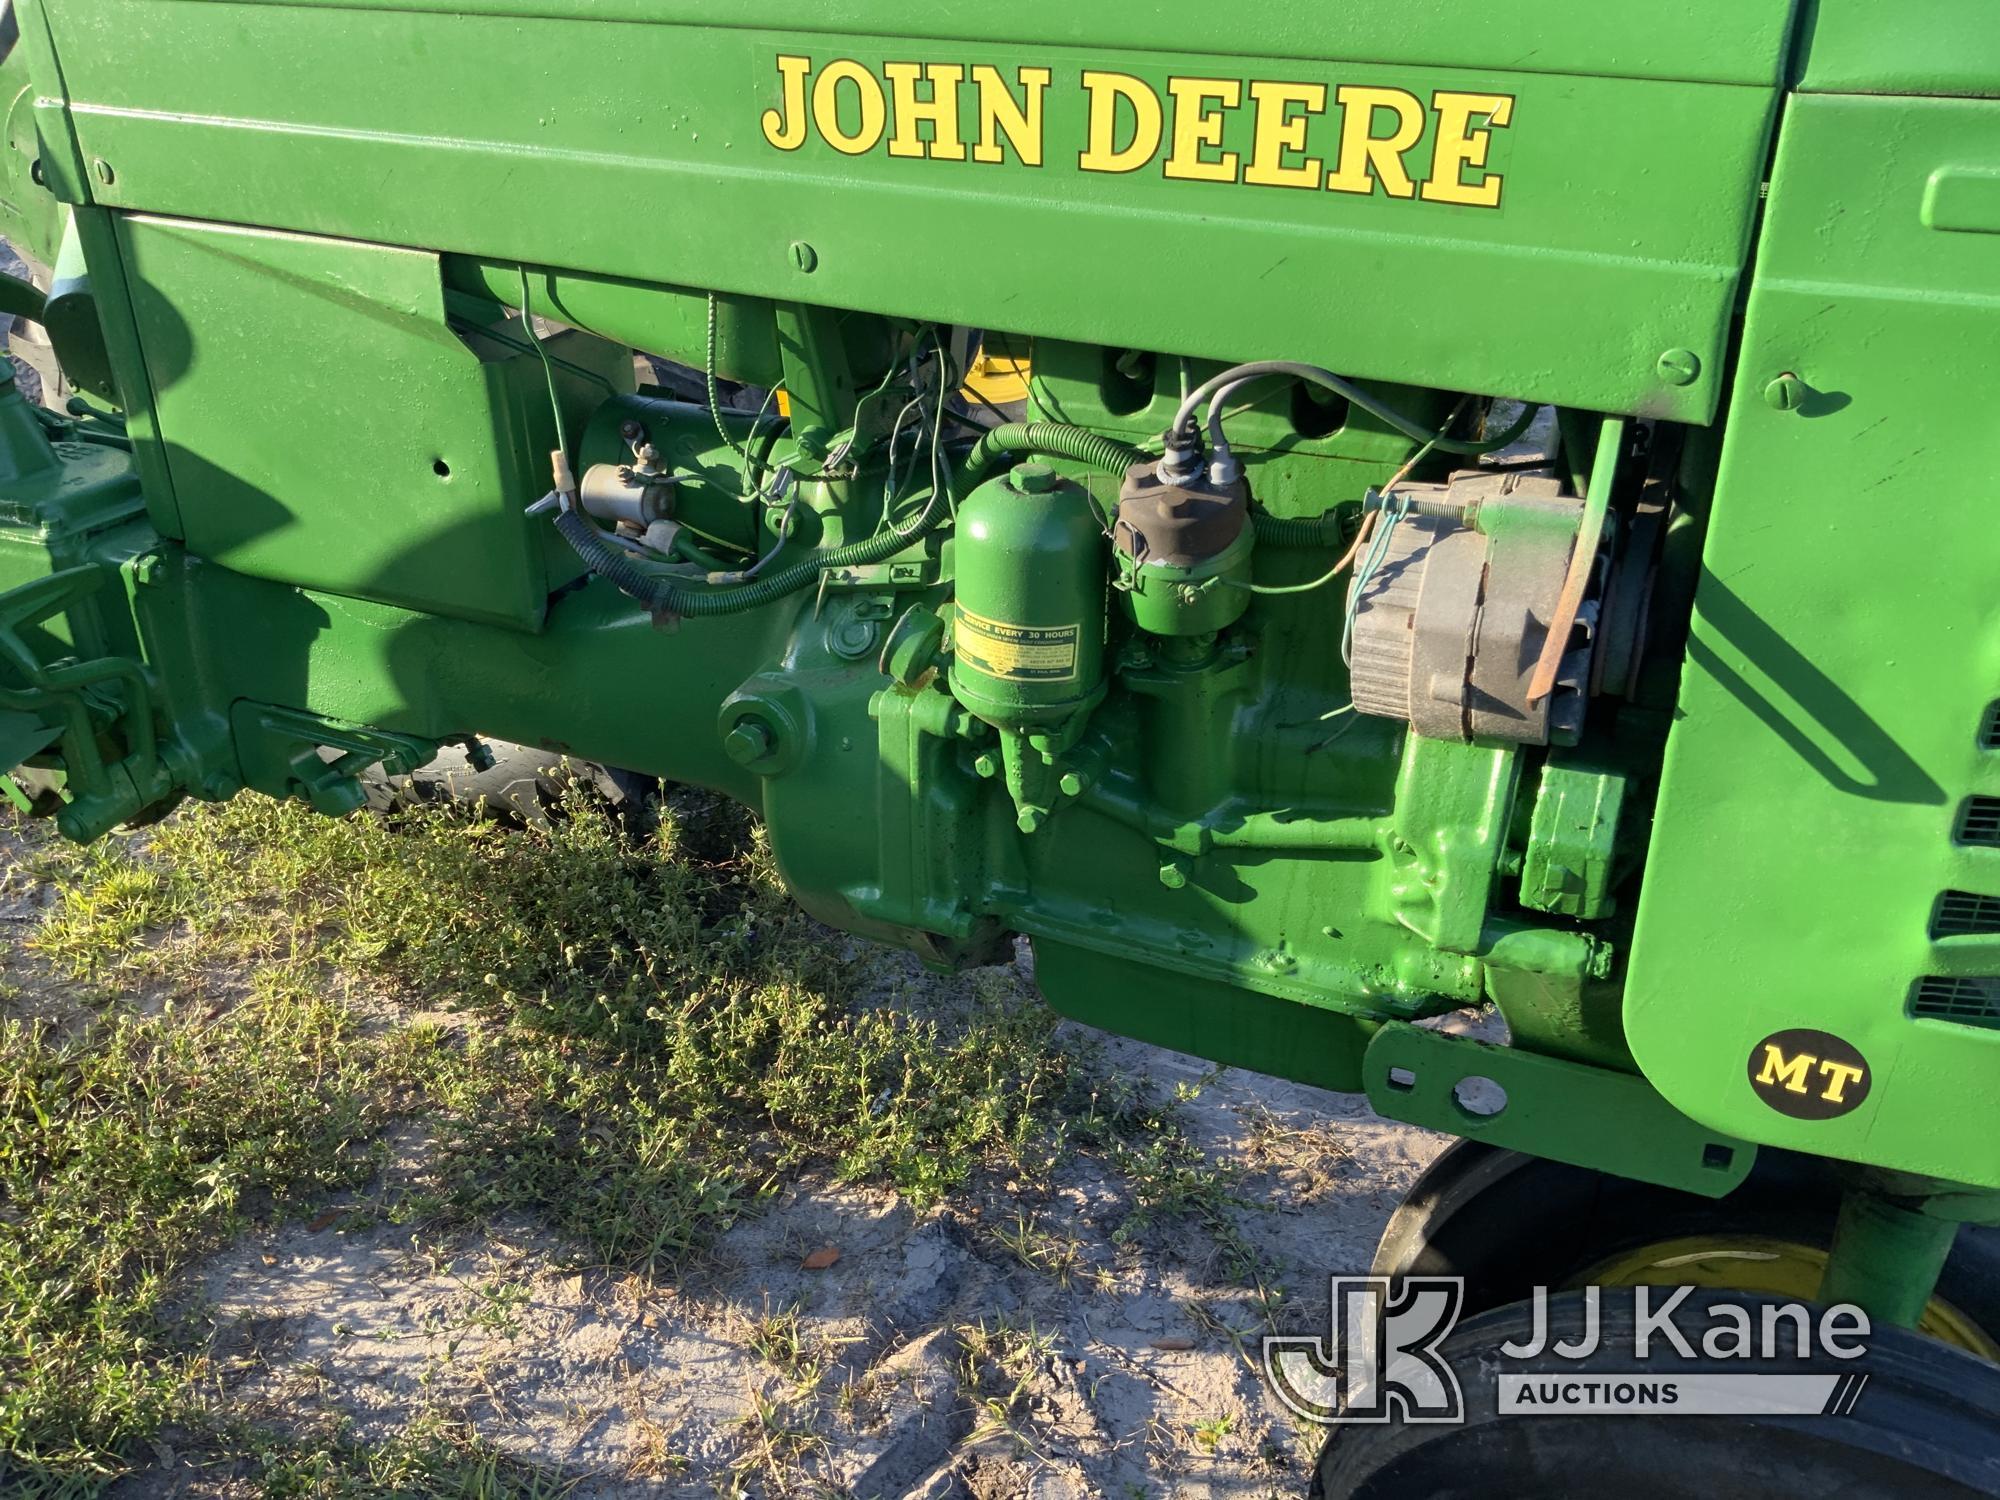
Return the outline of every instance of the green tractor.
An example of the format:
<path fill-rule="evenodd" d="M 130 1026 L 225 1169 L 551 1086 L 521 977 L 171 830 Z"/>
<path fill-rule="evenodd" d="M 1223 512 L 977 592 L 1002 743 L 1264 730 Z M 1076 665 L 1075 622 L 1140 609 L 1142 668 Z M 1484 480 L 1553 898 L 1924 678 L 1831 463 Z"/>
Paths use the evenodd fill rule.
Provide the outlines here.
<path fill-rule="evenodd" d="M 497 739 L 722 791 L 757 809 L 799 902 L 820 919 L 951 967 L 987 961 L 1024 933 L 1051 1005 L 1095 1026 L 1368 1099 L 1381 1114 L 1463 1136 L 1395 1218 L 1374 1272 L 1456 1281 L 1469 1319 L 1441 1347 L 1489 1369 L 1548 1287 L 1552 1319 L 1597 1313 L 1602 1289 L 1695 1286 L 1704 1307 L 1778 1298 L 1866 1313 L 1870 1392 L 1838 1387 L 1826 1416 L 1510 1413 L 1469 1373 L 1461 1421 L 1337 1425 L 1317 1479 L 1325 1495 L 1559 1491 L 1575 1464 L 1605 1493 L 2000 1494 L 2000 517 L 1983 487 L 2000 468 L 2000 26 L 1985 0 L 1682 0 L 1646 13 L 1544 0 L 1100 6 L 1030 0 L 997 10 L 840 0 L 808 15 L 752 1 L 518 0 L 16 0 L 0 29 L 8 100 L 0 231 L 50 277 L 6 282 L 0 309 L 45 328 L 70 397 L 57 411 L 0 390 L 0 759 L 8 795 L 76 839 L 247 790 L 352 813 L 370 785 Z M 1022 413 L 992 411 L 974 370 L 1031 371 Z M 1498 1013 L 1505 1046 L 1430 1024 L 1473 1005 Z"/>

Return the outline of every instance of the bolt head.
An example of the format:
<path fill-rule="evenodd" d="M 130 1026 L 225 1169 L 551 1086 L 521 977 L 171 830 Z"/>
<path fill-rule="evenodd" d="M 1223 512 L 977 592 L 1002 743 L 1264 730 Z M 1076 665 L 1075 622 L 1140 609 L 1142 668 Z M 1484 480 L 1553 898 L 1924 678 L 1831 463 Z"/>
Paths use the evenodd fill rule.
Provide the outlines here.
<path fill-rule="evenodd" d="M 1019 810 L 1017 824 L 1021 832 L 1028 834 L 1035 834 L 1045 821 L 1046 814 L 1040 809 L 1032 807 L 1026 807 Z"/>
<path fill-rule="evenodd" d="M 1659 358 L 1656 368 L 1660 379 L 1671 386 L 1688 386 L 1699 378 L 1702 368 L 1701 360 L 1693 351 L 1681 348 L 1665 351 Z"/>
<path fill-rule="evenodd" d="M 1055 491 L 1061 484 L 1061 477 L 1048 465 L 1037 463 L 1023 463 L 1012 472 L 1013 487 L 1023 494 L 1046 494 Z"/>
<path fill-rule="evenodd" d="M 837 623 L 829 634 L 829 643 L 834 653 L 848 660 L 857 660 L 875 653 L 879 634 L 876 621 L 849 616 Z"/>
<path fill-rule="evenodd" d="M 999 759 L 991 750 L 979 754 L 973 762 L 973 769 L 982 779 L 992 779 L 998 776 L 1001 768 Z"/>
<path fill-rule="evenodd" d="M 115 173 L 110 163 L 104 159 L 96 158 L 93 164 L 94 172 L 99 182 L 105 185 L 111 185 L 115 179 Z"/>
<path fill-rule="evenodd" d="M 1787 372 L 1774 379 L 1765 387 L 1764 396 L 1767 404 L 1778 411 L 1787 412 L 1797 411 L 1803 404 L 1807 393 L 1806 384 L 1793 373 Z"/>
<path fill-rule="evenodd" d="M 748 767 L 767 758 L 776 747 L 774 732 L 764 720 L 754 717 L 746 717 L 735 725 L 725 738 L 724 749 L 736 764 Z"/>
<path fill-rule="evenodd" d="M 791 257 L 794 265 L 801 273 L 810 274 L 816 270 L 819 258 L 816 249 L 809 243 L 803 241 L 793 242 L 791 249 Z"/>
<path fill-rule="evenodd" d="M 1186 861 L 1178 859 L 1171 859 L 1162 863 L 1158 873 L 1161 884 L 1168 889 L 1178 890 L 1185 888 L 1188 882 L 1188 871 Z"/>
<path fill-rule="evenodd" d="M 1062 775 L 1059 782 L 1060 789 L 1064 795 L 1072 797 L 1080 796 L 1086 787 L 1083 778 L 1076 771 L 1069 771 Z"/>

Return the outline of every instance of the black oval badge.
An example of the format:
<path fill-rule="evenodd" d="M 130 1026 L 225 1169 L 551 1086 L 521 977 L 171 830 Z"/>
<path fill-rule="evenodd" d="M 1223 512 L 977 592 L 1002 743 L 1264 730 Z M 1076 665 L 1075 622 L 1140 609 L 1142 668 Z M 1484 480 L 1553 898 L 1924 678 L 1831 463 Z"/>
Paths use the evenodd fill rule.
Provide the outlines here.
<path fill-rule="evenodd" d="M 1865 1101 L 1872 1085 L 1872 1074 L 1866 1059 L 1853 1045 L 1829 1033 L 1811 1029 L 1793 1029 L 1775 1033 L 1754 1046 L 1748 1061 L 1748 1077 L 1752 1088 L 1765 1103 L 1782 1114 L 1802 1120 L 1826 1120 L 1850 1113 Z"/>

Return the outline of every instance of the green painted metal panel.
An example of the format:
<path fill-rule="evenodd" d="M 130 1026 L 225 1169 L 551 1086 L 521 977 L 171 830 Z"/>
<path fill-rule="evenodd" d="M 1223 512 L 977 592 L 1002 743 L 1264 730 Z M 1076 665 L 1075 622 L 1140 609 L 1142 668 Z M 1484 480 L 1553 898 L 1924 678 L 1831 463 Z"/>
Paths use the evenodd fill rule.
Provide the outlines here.
<path fill-rule="evenodd" d="M 1136 7 L 1076 4 L 1074 0 L 1016 0 L 1002 10 L 961 6 L 916 12 L 891 0 L 824 0 L 811 8 L 814 25 L 830 33 L 965 42 L 988 41 L 1001 31 L 1023 42 L 1097 48 L 1129 46 L 1223 58 L 1264 56 L 1428 63 L 1650 79 L 1767 84 L 1779 79 L 1793 0 L 1664 0 L 1648 8 L 1643 28 L 1612 6 L 1578 5 L 1553 18 L 1547 0 L 1493 0 L 1477 5 L 1455 0 L 1348 0 L 1331 19 L 1322 0 L 1262 0 L 1232 9 L 1172 2 Z M 799 26 L 801 8 L 787 0 L 687 0 L 673 8 L 675 24 L 716 29 L 782 31 Z M 654 0 L 565 0 L 564 15 L 597 22 L 657 23 L 662 9 Z M 399 0 L 275 0 L 361 12 L 450 7 Z M 535 17 L 549 15 L 549 0 L 485 0 L 480 13 Z"/>
<path fill-rule="evenodd" d="M 1364 1083 L 1371 1104 L 1381 1115 L 1510 1149 L 1712 1197 L 1726 1196 L 1746 1181 L 1757 1155 L 1755 1146 L 1701 1126 L 1667 1103 L 1642 1077 L 1512 1047 L 1505 1047 L 1392 1021 L 1378 1030 L 1364 1056 Z"/>
<path fill-rule="evenodd" d="M 548 484 L 520 458 L 531 430 L 551 447 L 539 365 L 516 348 L 475 349 L 448 324 L 437 256 L 421 251 L 132 216 L 121 220 L 121 245 L 166 464 L 172 475 L 186 541 L 203 556 L 254 576 L 528 628 L 539 626 L 553 579 L 544 564 L 547 536 L 522 511 Z M 619 387 L 600 384 L 592 402 Z"/>
<path fill-rule="evenodd" d="M 2000 340 L 2000 238 L 1926 226 L 1926 185 L 1942 167 L 2000 164 L 2000 101 L 1801 96 L 1788 109 L 1746 332 L 1676 726 L 1670 739 L 1626 998 L 1627 1032 L 1639 1064 L 1670 1101 L 1707 1125 L 1767 1143 L 2000 1186 L 2000 1031 L 1924 1016 L 1919 985 L 2000 975 L 2000 936 L 1932 938 L 1931 920 L 1945 891 L 2000 896 L 2000 851 L 1968 836 L 1974 797 L 2000 797 L 2000 749 L 1982 737 L 2000 690 L 2000 524 L 1989 476 L 2000 470 L 1994 375 Z M 1753 1085 L 1747 1068 L 1763 1040 L 1789 1028 L 1827 1032 L 1861 1053 L 1871 1073 L 1865 1099 L 1827 1100 L 1847 1111 L 1809 1120 L 1779 1111 Z M 1803 401 L 1790 411 L 1766 401 L 1765 386 L 1787 372 L 1803 381 Z M 1786 1062 L 1815 1049 L 1784 1043 Z"/>
<path fill-rule="evenodd" d="M 1037 982 L 1053 1008 L 1072 1019 L 1220 1062 L 1339 1091 L 1358 1092 L 1370 1024 L 1351 1016 L 1283 1001 L 1174 971 L 1149 972 L 1143 985 L 1136 984 L 1125 956 L 1039 938 L 1034 945 Z"/>
<path fill-rule="evenodd" d="M 907 38 L 907 15 L 881 0 L 806 23 L 654 24 L 469 13 L 425 3 L 375 10 L 162 0 L 54 0 L 56 39 L 96 201 L 113 206 L 348 237 L 1211 358 L 1307 357 L 1356 375 L 1702 421 L 1712 417 L 1766 149 L 1783 4 L 1677 6 L 1648 68 L 1631 37 L 1592 19 L 1550 54 L 1576 74 L 1542 72 L 1534 46 L 1495 44 L 1486 6 L 1428 6 L 1402 46 L 1387 43 L 1406 7 L 1374 6 L 1350 49 L 1346 21 L 1305 45 L 1296 6 L 1242 21 L 1187 1 L 1159 9 L 1157 24 L 1059 22 L 1053 8 L 979 19 L 980 39 Z M 994 70 L 1027 97 L 1019 69 L 1047 69 L 1038 167 L 995 128 L 995 162 L 891 155 L 892 136 L 849 156 L 814 129 L 790 152 L 767 141 L 763 115 L 787 109 L 779 57 L 864 65 L 828 93 L 839 131 L 867 134 L 863 95 L 897 59 Z M 1081 171 L 1093 110 L 1085 72 L 1126 74 L 1147 95 L 1181 98 L 1163 117 L 1160 149 L 1130 173 Z M 1365 193 L 1168 177 L 1167 161 L 1259 163 L 1258 85 L 1299 85 L 1321 105 L 1266 105 L 1266 166 L 1357 175 Z M 1340 89 L 1389 89 L 1415 109 L 1404 184 L 1342 144 L 1349 109 L 1386 137 L 1403 117 Z M 1441 154 L 1439 94 L 1476 96 L 1474 155 Z M 1491 207 L 1423 196 L 1443 182 L 1495 192 Z M 959 128 L 977 134 L 980 96 L 967 82 Z M 1691 352 L 1694 377 L 1662 374 L 1662 354 Z M 1202 78 L 1240 104 L 1202 103 Z M 1296 116 L 1300 146 L 1272 145 Z M 1455 26 L 1465 37 L 1415 60 Z M 1118 141 L 1137 116 L 1117 105 Z"/>
<path fill-rule="evenodd" d="M 1873 0 L 1815 0 L 1803 48 L 1803 74 L 1798 87 L 1810 92 L 2000 96 L 2000 17 L 1989 0 L 1902 0 L 1890 7 Z"/>

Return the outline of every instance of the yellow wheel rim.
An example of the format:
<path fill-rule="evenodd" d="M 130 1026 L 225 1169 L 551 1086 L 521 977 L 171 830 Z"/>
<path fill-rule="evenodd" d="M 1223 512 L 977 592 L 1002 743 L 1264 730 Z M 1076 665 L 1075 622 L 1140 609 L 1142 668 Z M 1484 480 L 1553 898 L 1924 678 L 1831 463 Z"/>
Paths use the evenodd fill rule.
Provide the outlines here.
<path fill-rule="evenodd" d="M 1827 1267 L 1828 1252 L 1805 1244 L 1753 1235 L 1713 1235 L 1682 1238 L 1646 1245 L 1608 1258 L 1575 1277 L 1566 1287 L 1693 1286 L 1807 1300 L 1816 1299 Z M 1943 1298 L 1933 1297 L 1918 1324 L 1918 1332 L 1995 1363 L 2000 1363 L 2000 1344 L 1981 1326 Z"/>

